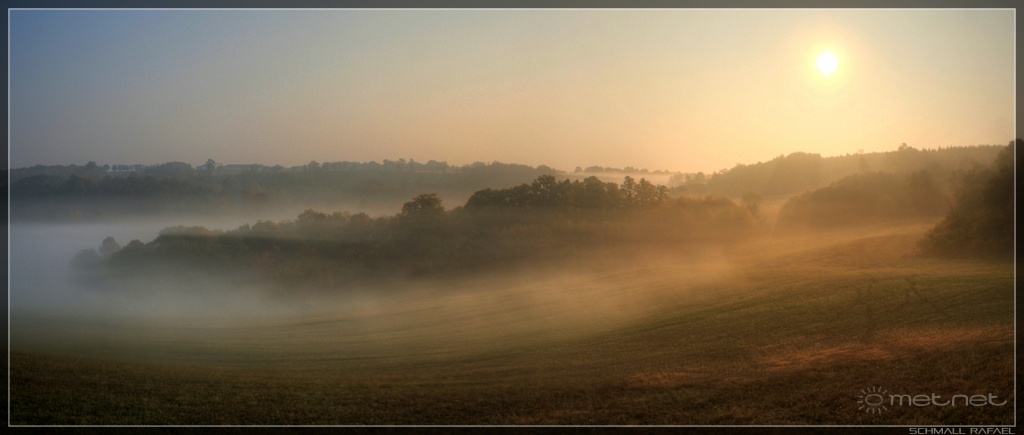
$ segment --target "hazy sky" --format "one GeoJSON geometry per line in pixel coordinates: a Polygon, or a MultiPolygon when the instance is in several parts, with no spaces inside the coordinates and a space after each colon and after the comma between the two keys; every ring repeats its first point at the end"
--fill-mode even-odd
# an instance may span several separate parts
{"type": "Polygon", "coordinates": [[[296,165],[316,161],[438,160],[456,164],[497,161],[551,166],[565,170],[592,165],[690,171],[721,169],[803,150],[827,155],[894,150],[902,143],[917,147],[1008,143],[1014,136],[1014,10],[679,10],[10,10],[10,166],[44,164],[206,162],[296,165]],[[827,49],[839,58],[838,70],[827,77],[818,70],[815,59],[827,49]]]}

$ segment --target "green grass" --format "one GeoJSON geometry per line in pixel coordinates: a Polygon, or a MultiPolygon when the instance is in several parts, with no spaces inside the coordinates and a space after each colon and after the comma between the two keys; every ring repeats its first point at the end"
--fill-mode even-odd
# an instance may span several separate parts
{"type": "Polygon", "coordinates": [[[1013,424],[1013,264],[905,257],[923,230],[912,227],[821,238],[767,240],[692,264],[666,257],[631,267],[534,279],[506,277],[482,282],[433,282],[428,285],[472,288],[455,296],[437,292],[407,300],[399,299],[372,310],[245,324],[140,324],[67,320],[26,331],[29,320],[12,319],[11,420],[13,424],[624,424],[850,424],[854,425],[1013,424]],[[858,410],[858,394],[872,385],[905,394],[994,394],[1011,401],[1004,407],[895,407],[877,415],[858,410]]]}

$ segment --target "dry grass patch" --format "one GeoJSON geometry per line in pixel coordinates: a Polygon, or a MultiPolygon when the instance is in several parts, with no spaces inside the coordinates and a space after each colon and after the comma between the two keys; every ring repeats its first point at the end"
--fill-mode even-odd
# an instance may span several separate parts
{"type": "Polygon", "coordinates": [[[953,350],[969,344],[1000,344],[1013,342],[1013,329],[1008,326],[987,326],[983,327],[902,329],[880,332],[872,342],[850,342],[833,345],[813,344],[797,345],[789,344],[764,346],[759,350],[761,363],[770,371],[796,371],[805,370],[839,362],[890,360],[909,353],[953,350]]]}

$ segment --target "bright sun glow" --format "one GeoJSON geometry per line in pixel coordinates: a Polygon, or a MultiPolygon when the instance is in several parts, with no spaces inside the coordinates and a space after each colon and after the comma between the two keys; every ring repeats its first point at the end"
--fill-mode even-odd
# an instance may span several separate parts
{"type": "Polygon", "coordinates": [[[820,55],[817,59],[817,66],[820,71],[826,76],[828,76],[834,72],[838,66],[838,58],[828,50],[820,55]]]}

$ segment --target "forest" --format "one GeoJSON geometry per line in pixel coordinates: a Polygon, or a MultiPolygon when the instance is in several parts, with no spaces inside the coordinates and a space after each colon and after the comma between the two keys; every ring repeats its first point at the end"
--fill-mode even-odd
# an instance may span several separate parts
{"type": "Polygon", "coordinates": [[[950,181],[954,174],[995,158],[1000,146],[951,147],[933,150],[919,150],[903,144],[896,151],[827,157],[799,151],[764,162],[741,164],[709,174],[592,166],[565,172],[545,165],[533,166],[498,162],[470,164],[459,166],[433,160],[423,163],[410,159],[384,160],[380,162],[316,162],[290,167],[249,164],[222,164],[211,159],[197,167],[181,161],[150,165],[132,164],[37,165],[8,171],[12,221],[99,221],[135,216],[153,216],[175,214],[226,215],[282,208],[302,210],[308,208],[357,210],[377,215],[391,213],[411,197],[426,192],[436,193],[448,202],[461,203],[479,191],[527,183],[545,174],[578,182],[593,176],[604,182],[621,182],[627,176],[635,179],[662,180],[671,195],[695,197],[713,195],[755,206],[762,202],[780,201],[825,186],[847,176],[878,172],[904,178],[915,173],[931,179],[936,189],[948,198],[952,193],[950,181]]]}
{"type": "Polygon", "coordinates": [[[275,282],[281,289],[346,287],[367,278],[401,278],[486,272],[554,261],[561,265],[597,252],[631,247],[686,251],[688,247],[709,244],[726,244],[755,230],[758,224],[748,209],[722,198],[668,198],[667,188],[627,177],[621,185],[589,177],[582,181],[557,180],[549,174],[510,189],[476,191],[465,205],[447,211],[437,194],[421,194],[407,201],[397,215],[372,218],[364,213],[304,211],[291,221],[259,221],[228,231],[218,231],[199,226],[166,228],[150,243],[133,240],[123,247],[110,237],[98,249],[85,249],[72,260],[81,278],[105,287],[127,277],[150,279],[156,274],[175,277],[192,276],[198,282],[228,277],[237,282],[275,282]]]}
{"type": "Polygon", "coordinates": [[[491,424],[504,425],[595,424],[985,424],[1013,422],[1012,407],[910,409],[874,414],[863,411],[856,394],[876,384],[896,392],[937,391],[947,397],[967,390],[1013,398],[1014,344],[1015,151],[1024,140],[1004,146],[917,150],[906,147],[888,153],[833,157],[799,153],[715,173],[700,184],[692,173],[670,180],[666,173],[590,168],[570,173],[518,165],[493,164],[425,172],[322,164],[291,170],[232,173],[233,167],[213,165],[213,174],[184,164],[165,167],[182,173],[110,175],[108,171],[61,173],[52,168],[18,172],[20,189],[47,178],[56,184],[12,200],[11,208],[53,206],[53,222],[12,222],[12,244],[11,419],[14,424],[491,424]],[[365,203],[330,204],[325,195],[349,196],[370,178],[381,183],[365,203]],[[234,214],[220,220],[184,213],[220,202],[234,214]],[[255,179],[262,188],[260,199],[242,196],[255,179]],[[281,209],[283,218],[268,218],[259,207],[281,209]],[[116,185],[135,191],[101,190],[116,185]]]}
{"type": "Polygon", "coordinates": [[[940,189],[948,194],[949,188],[947,181],[959,171],[970,170],[974,165],[990,163],[1004,146],[980,146],[944,147],[936,149],[918,149],[902,143],[895,151],[849,154],[840,156],[824,157],[818,154],[799,152],[779,156],[769,161],[752,164],[738,164],[730,169],[723,169],[713,173],[676,174],[669,183],[674,187],[673,193],[692,195],[705,195],[709,194],[736,197],[749,193],[755,193],[764,197],[793,195],[816,189],[845,177],[865,173],[880,172],[901,176],[924,171],[935,181],[940,189]]]}
{"type": "Polygon", "coordinates": [[[80,221],[114,219],[126,216],[149,216],[173,214],[227,215],[275,208],[317,204],[329,208],[342,204],[351,207],[383,204],[387,206],[400,205],[402,200],[426,190],[433,191],[445,196],[464,196],[487,186],[517,183],[557,171],[543,165],[535,167],[497,162],[455,166],[433,160],[423,163],[403,159],[378,162],[312,162],[296,167],[220,164],[211,159],[196,168],[185,162],[171,162],[155,165],[97,165],[94,161],[84,165],[35,166],[10,170],[12,220],[80,221]]]}
{"type": "MultiPolygon", "coordinates": [[[[966,169],[951,170],[947,187],[926,168],[903,174],[865,170],[787,199],[772,225],[759,213],[760,195],[747,195],[739,202],[716,196],[695,197],[675,194],[668,187],[626,175],[621,183],[603,181],[595,176],[572,180],[548,174],[508,188],[486,188],[471,194],[465,204],[448,209],[437,193],[421,193],[403,204],[400,213],[376,217],[360,212],[306,210],[293,219],[279,221],[261,220],[227,231],[211,230],[201,226],[166,227],[151,243],[133,239],[123,247],[111,236],[97,249],[84,249],[72,261],[80,280],[104,287],[159,275],[202,282],[225,279],[235,283],[272,282],[281,290],[346,288],[370,279],[446,276],[547,265],[584,264],[588,259],[640,250],[693,256],[710,249],[727,249],[739,241],[797,231],[829,231],[861,226],[924,220],[941,221],[920,242],[915,255],[976,255],[1012,258],[1013,212],[1013,143],[1002,148],[991,165],[973,163],[966,169]]],[[[786,170],[791,180],[821,179],[817,163],[802,170],[786,170]]],[[[819,161],[806,155],[792,155],[783,162],[819,161]]],[[[926,154],[901,148],[895,156],[926,154]]],[[[901,166],[914,169],[920,163],[901,166]]]]}
{"type": "Polygon", "coordinates": [[[482,426],[531,432],[611,430],[749,433],[852,431],[943,434],[1014,433],[1020,422],[1017,244],[1017,153],[1016,8],[724,8],[506,7],[144,8],[130,8],[9,7],[7,205],[7,425],[15,428],[202,427],[302,427],[447,433],[482,426]]]}

